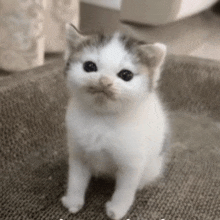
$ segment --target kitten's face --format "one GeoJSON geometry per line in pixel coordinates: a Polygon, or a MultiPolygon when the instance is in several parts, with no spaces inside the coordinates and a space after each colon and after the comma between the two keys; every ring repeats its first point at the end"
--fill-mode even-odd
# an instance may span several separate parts
{"type": "Polygon", "coordinates": [[[128,50],[126,43],[129,44],[124,37],[117,33],[110,37],[100,37],[96,36],[90,37],[86,37],[79,34],[73,27],[68,27],[72,29],[69,35],[69,48],[67,58],[67,82],[70,92],[77,97],[80,102],[92,109],[102,112],[119,112],[130,106],[139,104],[146,97],[150,90],[151,83],[152,68],[146,66],[141,63],[141,58],[136,46],[132,45],[132,40],[128,50]]]}

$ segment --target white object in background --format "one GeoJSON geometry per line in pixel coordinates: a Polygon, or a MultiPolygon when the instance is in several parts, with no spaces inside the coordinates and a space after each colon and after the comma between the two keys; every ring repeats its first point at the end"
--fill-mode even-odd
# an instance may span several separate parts
{"type": "Polygon", "coordinates": [[[176,16],[177,20],[178,19],[195,14],[204,10],[210,7],[218,1],[218,0],[186,0],[182,0],[180,4],[180,7],[179,12],[176,16]]]}
{"type": "Polygon", "coordinates": [[[25,1],[10,0],[6,1],[0,1],[0,68],[11,71],[18,71],[32,68],[44,64],[44,49],[45,39],[43,31],[44,19],[46,0],[37,1],[33,0],[25,1]]]}
{"type": "Polygon", "coordinates": [[[121,7],[121,19],[127,21],[153,25],[157,25],[164,24],[184,18],[200,12],[210,7],[215,4],[219,0],[134,0],[123,0],[121,7]]]}
{"type": "Polygon", "coordinates": [[[65,48],[66,43],[65,36],[65,26],[66,22],[70,22],[73,23],[78,29],[79,21],[79,0],[47,0],[47,6],[45,16],[45,23],[44,21],[45,29],[46,43],[45,47],[46,52],[62,52],[65,48]]]}
{"type": "Polygon", "coordinates": [[[82,0],[80,1],[88,4],[91,4],[102,7],[107,8],[113,9],[116,10],[120,10],[121,6],[121,4],[122,0],[82,0]]]}

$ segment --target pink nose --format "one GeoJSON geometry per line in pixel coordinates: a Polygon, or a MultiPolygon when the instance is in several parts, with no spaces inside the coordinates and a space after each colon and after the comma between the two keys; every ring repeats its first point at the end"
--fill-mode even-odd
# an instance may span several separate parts
{"type": "Polygon", "coordinates": [[[101,86],[108,87],[112,86],[113,83],[112,82],[108,77],[101,77],[99,81],[99,83],[101,86]]]}

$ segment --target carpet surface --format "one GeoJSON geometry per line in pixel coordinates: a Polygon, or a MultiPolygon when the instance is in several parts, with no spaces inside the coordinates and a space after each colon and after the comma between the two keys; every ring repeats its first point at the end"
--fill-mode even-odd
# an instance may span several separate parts
{"type": "MultiPolygon", "coordinates": [[[[102,220],[107,219],[104,208],[104,204],[112,195],[114,188],[114,182],[100,179],[92,179],[86,195],[86,203],[83,209],[75,215],[71,214],[61,205],[60,198],[65,193],[67,173],[67,154],[64,119],[67,100],[67,93],[65,87],[62,60],[57,60],[44,66],[23,72],[8,74],[0,78],[0,180],[1,184],[0,191],[0,219],[7,220],[40,220],[44,219],[53,220],[102,220]]],[[[159,86],[159,92],[169,112],[172,128],[172,134],[166,176],[138,193],[131,210],[124,219],[137,220],[220,220],[220,90],[220,63],[213,61],[177,56],[170,56],[167,60],[159,86]]]]}

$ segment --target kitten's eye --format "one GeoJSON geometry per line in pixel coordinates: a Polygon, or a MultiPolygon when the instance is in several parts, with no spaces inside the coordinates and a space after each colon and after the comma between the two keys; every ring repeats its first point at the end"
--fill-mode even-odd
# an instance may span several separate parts
{"type": "Polygon", "coordinates": [[[131,71],[124,69],[122,70],[118,73],[118,76],[125,81],[130,81],[133,77],[133,73],[131,71]]]}
{"type": "Polygon", "coordinates": [[[96,72],[98,70],[96,64],[95,63],[91,61],[88,61],[84,63],[83,66],[84,70],[87,72],[96,72]]]}

